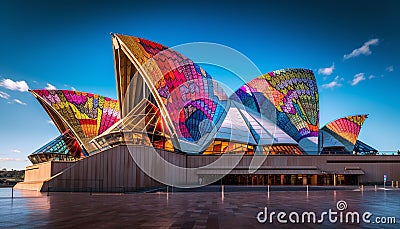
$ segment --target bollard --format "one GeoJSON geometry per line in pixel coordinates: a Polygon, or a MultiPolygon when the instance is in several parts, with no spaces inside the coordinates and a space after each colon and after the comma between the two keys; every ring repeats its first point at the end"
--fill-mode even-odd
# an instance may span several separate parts
{"type": "Polygon", "coordinates": [[[400,187],[399,186],[399,181],[396,181],[396,188],[400,187]]]}
{"type": "Polygon", "coordinates": [[[363,193],[364,189],[364,185],[361,186],[361,190],[363,193]]]}
{"type": "Polygon", "coordinates": [[[268,185],[267,194],[269,199],[270,195],[270,185],[268,185]]]}
{"type": "Polygon", "coordinates": [[[392,181],[392,188],[394,188],[394,181],[392,181]]]}
{"type": "Polygon", "coordinates": [[[12,200],[14,196],[13,191],[13,186],[11,189],[12,194],[11,192],[12,196],[11,194],[12,200]]]}
{"type": "Polygon", "coordinates": [[[376,193],[377,189],[377,185],[374,185],[374,190],[376,193]]]}
{"type": "Polygon", "coordinates": [[[223,203],[224,200],[224,185],[222,185],[221,190],[221,199],[223,203]]]}

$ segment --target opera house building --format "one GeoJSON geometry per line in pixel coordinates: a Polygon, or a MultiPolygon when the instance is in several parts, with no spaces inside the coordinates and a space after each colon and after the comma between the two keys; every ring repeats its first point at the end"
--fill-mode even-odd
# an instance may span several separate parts
{"type": "Polygon", "coordinates": [[[118,99],[113,99],[90,93],[66,90],[34,90],[30,91],[58,128],[60,135],[28,156],[32,164],[26,168],[25,181],[17,184],[16,188],[43,191],[70,191],[125,192],[165,186],[194,187],[210,184],[241,185],[343,185],[382,184],[384,174],[390,180],[400,180],[400,157],[393,155],[377,155],[377,150],[357,138],[366,119],[367,114],[345,115],[321,127],[319,120],[319,96],[315,76],[310,69],[282,69],[263,74],[243,85],[233,93],[229,93],[200,66],[176,51],[154,42],[131,36],[112,34],[112,42],[118,99]]]}

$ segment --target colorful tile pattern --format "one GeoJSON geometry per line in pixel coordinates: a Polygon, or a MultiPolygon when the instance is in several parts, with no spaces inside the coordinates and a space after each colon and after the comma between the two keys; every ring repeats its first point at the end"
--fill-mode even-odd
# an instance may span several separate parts
{"type": "Polygon", "coordinates": [[[119,107],[117,101],[100,95],[74,91],[64,90],[33,90],[32,92],[36,94],[42,100],[52,107],[66,122],[77,136],[77,138],[83,145],[87,145],[90,140],[102,133],[110,127],[120,119],[119,107]]]}
{"type": "Polygon", "coordinates": [[[265,74],[254,79],[243,86],[236,91],[235,96],[247,107],[261,113],[270,119],[271,115],[269,107],[275,107],[276,111],[276,117],[277,125],[298,142],[305,137],[318,137],[319,121],[319,103],[318,92],[315,77],[311,70],[303,69],[284,69],[265,74]]]}
{"type": "Polygon", "coordinates": [[[191,60],[179,53],[162,45],[143,39],[130,36],[116,35],[128,48],[134,56],[136,60],[142,67],[147,74],[150,80],[162,101],[173,124],[178,138],[193,142],[198,141],[204,134],[209,133],[218,122],[224,118],[226,114],[225,109],[228,99],[223,89],[214,82],[209,74],[191,60]]]}
{"type": "Polygon", "coordinates": [[[325,126],[325,127],[348,141],[354,145],[356,143],[359,133],[364,122],[368,115],[364,114],[362,115],[349,116],[342,118],[340,118],[329,123],[325,126]]]}

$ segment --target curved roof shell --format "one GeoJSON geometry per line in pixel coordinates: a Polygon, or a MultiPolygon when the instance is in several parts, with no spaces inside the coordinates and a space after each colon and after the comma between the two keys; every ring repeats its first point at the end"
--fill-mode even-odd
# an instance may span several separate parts
{"type": "Polygon", "coordinates": [[[69,130],[45,145],[38,149],[34,152],[28,156],[29,160],[34,164],[55,160],[77,160],[83,157],[87,156],[87,152],[81,148],[78,142],[69,130]]]}
{"type": "Polygon", "coordinates": [[[140,38],[117,34],[113,34],[113,42],[116,74],[119,99],[123,117],[144,98],[148,99],[159,107],[161,113],[166,121],[166,125],[171,135],[175,148],[185,151],[202,151],[215,135],[226,114],[228,98],[223,89],[213,80],[209,74],[191,60],[179,53],[160,44],[140,38]]]}
{"type": "Polygon", "coordinates": [[[290,137],[299,143],[302,139],[318,137],[319,123],[319,99],[316,81],[315,77],[312,71],[307,69],[282,69],[265,74],[254,79],[244,85],[235,92],[231,97],[234,100],[240,102],[246,107],[251,110],[258,112],[270,120],[274,120],[279,128],[286,132],[290,137]]]}
{"type": "Polygon", "coordinates": [[[293,144],[297,145],[297,142],[295,141],[275,124],[270,120],[256,112],[244,109],[241,105],[236,102],[232,101],[229,111],[216,136],[217,139],[228,140],[247,144],[265,146],[263,145],[284,144],[293,144]]]}
{"type": "Polygon", "coordinates": [[[80,144],[82,146],[89,152],[95,149],[93,145],[88,142],[93,138],[99,135],[105,131],[120,119],[120,114],[117,100],[94,94],[68,90],[31,90],[31,92],[43,107],[61,133],[70,130],[80,144]]]}
{"type": "Polygon", "coordinates": [[[362,126],[364,122],[368,116],[367,114],[358,115],[348,116],[341,118],[335,120],[329,123],[322,128],[321,129],[321,133],[320,138],[322,138],[322,147],[337,146],[344,146],[348,152],[353,151],[355,145],[362,126]]]}

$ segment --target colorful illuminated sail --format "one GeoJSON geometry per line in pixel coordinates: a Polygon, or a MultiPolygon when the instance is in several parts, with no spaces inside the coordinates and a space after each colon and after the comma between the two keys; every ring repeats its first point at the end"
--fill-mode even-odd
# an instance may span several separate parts
{"type": "Polygon", "coordinates": [[[354,145],[355,145],[360,131],[363,124],[365,120],[368,116],[365,114],[361,115],[357,115],[340,118],[331,122],[326,125],[323,129],[326,128],[343,138],[354,145]]]}
{"type": "Polygon", "coordinates": [[[175,133],[178,138],[191,142],[197,142],[204,136],[213,131],[222,121],[226,114],[225,109],[228,99],[224,91],[217,83],[212,80],[211,76],[198,65],[191,60],[179,53],[162,45],[143,39],[131,36],[114,34],[114,48],[124,52],[117,52],[118,57],[118,61],[129,68],[121,68],[121,64],[118,65],[117,81],[120,89],[119,99],[125,99],[126,91],[129,87],[127,82],[141,82],[133,73],[132,68],[139,69],[140,75],[144,80],[151,93],[151,95],[160,108],[161,112],[165,117],[167,122],[172,126],[171,132],[175,133]]]}
{"type": "Polygon", "coordinates": [[[35,96],[44,107],[49,114],[55,124],[62,133],[70,129],[80,143],[89,151],[93,148],[88,141],[102,133],[120,119],[119,107],[117,101],[106,97],[94,94],[67,90],[32,90],[33,95],[35,96]]]}
{"type": "Polygon", "coordinates": [[[55,160],[63,160],[72,161],[77,160],[88,155],[85,150],[81,148],[78,142],[75,138],[70,131],[67,131],[61,135],[40,148],[28,156],[29,160],[34,164],[55,160]]]}
{"type": "Polygon", "coordinates": [[[262,114],[266,117],[276,121],[277,125],[298,142],[303,138],[314,137],[318,137],[319,121],[319,104],[318,92],[315,78],[312,70],[302,69],[284,69],[271,72],[258,77],[247,83],[236,91],[235,95],[230,98],[240,100],[245,106],[262,114]]]}

